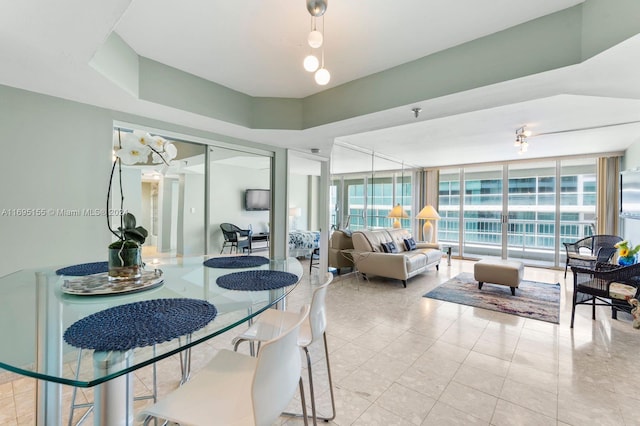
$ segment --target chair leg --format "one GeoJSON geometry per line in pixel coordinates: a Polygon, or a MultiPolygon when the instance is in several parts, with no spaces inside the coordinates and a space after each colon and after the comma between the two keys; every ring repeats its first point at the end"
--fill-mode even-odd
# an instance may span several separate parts
{"type": "MultiPolygon", "coordinates": [[[[73,388],[71,402],[69,418],[68,422],[68,426],[73,426],[73,416],[75,409],[80,408],[89,408],[83,415],[75,425],[80,425],[85,419],[93,410],[93,403],[75,404],[76,397],[78,388],[74,386],[73,388]]],[[[80,365],[81,361],[82,349],[80,349],[78,354],[75,379],[78,380],[80,372],[80,365]]]]}
{"type": "Polygon", "coordinates": [[[577,299],[577,292],[574,285],[573,299],[572,308],[571,321],[570,328],[573,328],[574,325],[575,311],[577,299]]]}
{"type": "Polygon", "coordinates": [[[302,408],[304,423],[305,426],[309,425],[308,424],[306,404],[306,402],[303,384],[302,379],[300,376],[299,383],[299,389],[302,408]]]}
{"type": "Polygon", "coordinates": [[[327,365],[328,382],[331,400],[332,412],[331,417],[325,418],[320,418],[325,421],[330,421],[334,419],[336,414],[335,407],[334,391],[333,390],[332,379],[327,342],[326,333],[323,333],[323,337],[325,353],[325,357],[327,365]]]}
{"type": "Polygon", "coordinates": [[[310,355],[307,347],[305,345],[304,350],[307,362],[307,366],[309,382],[310,396],[311,402],[312,412],[313,426],[317,425],[317,414],[315,401],[315,397],[313,383],[313,379],[310,355]]]}
{"type": "MultiPolygon", "coordinates": [[[[326,333],[323,333],[323,340],[325,352],[325,357],[327,365],[327,370],[329,389],[331,400],[331,407],[332,411],[330,417],[323,417],[317,416],[317,413],[315,403],[315,394],[313,384],[311,363],[309,353],[307,347],[304,348],[307,359],[307,366],[309,378],[309,384],[311,401],[313,424],[316,425],[318,419],[328,422],[334,419],[336,415],[334,394],[332,380],[327,342],[326,333]]],[[[300,417],[300,414],[292,413],[284,413],[282,414],[293,416],[300,417]]]]}
{"type": "Polygon", "coordinates": [[[596,297],[594,296],[592,300],[592,320],[595,320],[596,318],[596,297]]]}
{"type": "Polygon", "coordinates": [[[566,266],[565,264],[565,269],[564,278],[566,279],[568,267],[569,261],[567,257],[566,266]]]}

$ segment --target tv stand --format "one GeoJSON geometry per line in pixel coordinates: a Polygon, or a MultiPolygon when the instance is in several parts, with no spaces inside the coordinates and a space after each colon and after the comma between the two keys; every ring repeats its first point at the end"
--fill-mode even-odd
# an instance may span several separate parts
{"type": "Polygon", "coordinates": [[[255,249],[257,248],[253,247],[253,243],[257,241],[262,242],[266,242],[266,247],[261,247],[258,249],[269,249],[269,233],[267,232],[260,232],[262,233],[258,233],[252,234],[251,238],[251,242],[252,250],[257,250],[255,249]]]}

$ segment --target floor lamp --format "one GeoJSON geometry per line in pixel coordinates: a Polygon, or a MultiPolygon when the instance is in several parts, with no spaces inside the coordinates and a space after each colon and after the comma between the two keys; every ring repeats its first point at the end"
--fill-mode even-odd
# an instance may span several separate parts
{"type": "Polygon", "coordinates": [[[425,221],[423,228],[423,240],[429,242],[433,242],[434,237],[433,226],[430,220],[438,220],[442,218],[440,216],[433,206],[427,204],[418,214],[416,217],[418,219],[424,219],[425,221]]]}

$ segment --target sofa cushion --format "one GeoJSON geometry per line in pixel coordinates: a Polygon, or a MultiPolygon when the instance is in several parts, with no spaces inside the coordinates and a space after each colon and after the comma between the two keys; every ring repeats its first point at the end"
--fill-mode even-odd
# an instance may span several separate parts
{"type": "Polygon", "coordinates": [[[387,253],[398,253],[398,248],[394,242],[386,242],[381,244],[382,247],[384,252],[387,253]]]}
{"type": "Polygon", "coordinates": [[[419,251],[416,250],[412,251],[407,251],[403,253],[405,258],[405,262],[407,265],[407,271],[415,271],[425,267],[427,264],[428,257],[419,251]]]}
{"type": "Polygon", "coordinates": [[[411,233],[408,230],[400,228],[396,228],[392,229],[388,229],[384,231],[389,235],[389,239],[395,242],[399,249],[399,252],[403,252],[408,251],[405,246],[404,240],[412,237],[411,233]]]}
{"type": "Polygon", "coordinates": [[[408,238],[404,239],[404,244],[407,251],[411,251],[416,249],[417,245],[416,246],[416,241],[412,238],[408,238]]]}

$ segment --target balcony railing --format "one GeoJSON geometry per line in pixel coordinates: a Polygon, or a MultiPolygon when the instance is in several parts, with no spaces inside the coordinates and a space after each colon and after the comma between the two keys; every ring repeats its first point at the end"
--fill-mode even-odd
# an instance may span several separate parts
{"type": "MultiPolygon", "coordinates": [[[[502,247],[502,226],[507,226],[507,247],[510,257],[515,257],[549,261],[553,261],[556,247],[555,240],[555,222],[543,220],[511,220],[505,225],[498,219],[469,219],[464,219],[464,255],[500,255],[502,247]]],[[[559,246],[561,262],[564,261],[565,252],[561,244],[563,242],[573,242],[586,236],[592,235],[592,223],[587,221],[574,221],[570,222],[560,222],[560,242],[559,246]]],[[[442,218],[438,224],[438,239],[442,244],[458,245],[458,218],[442,218]]]]}

